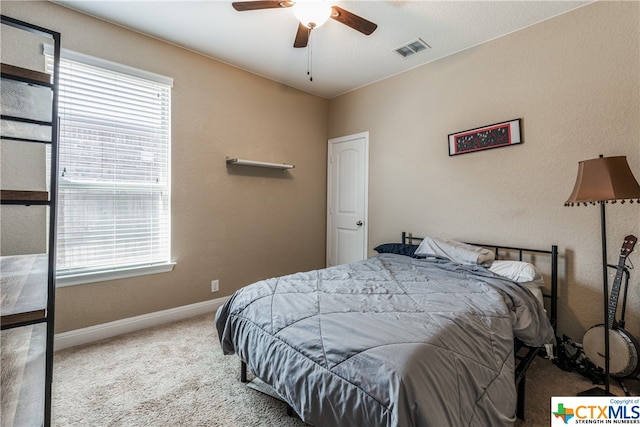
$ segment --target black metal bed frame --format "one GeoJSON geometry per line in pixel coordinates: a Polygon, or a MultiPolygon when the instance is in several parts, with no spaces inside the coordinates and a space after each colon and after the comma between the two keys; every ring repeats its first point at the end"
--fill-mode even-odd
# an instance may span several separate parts
{"type": "MultiPolygon", "coordinates": [[[[548,293],[543,292],[543,297],[550,300],[549,319],[554,331],[554,333],[557,337],[557,316],[558,308],[557,304],[558,296],[558,245],[552,245],[550,250],[491,245],[474,243],[469,244],[493,250],[497,260],[500,256],[500,251],[505,252],[518,252],[518,261],[523,261],[523,253],[534,254],[542,254],[551,256],[551,285],[548,293]]],[[[516,366],[514,378],[517,389],[517,401],[516,414],[518,418],[524,420],[525,388],[525,378],[527,369],[535,358],[543,348],[528,346],[516,339],[514,343],[514,354],[515,358],[518,362],[516,366]]],[[[414,237],[410,233],[402,232],[402,244],[412,244],[414,240],[418,241],[422,241],[423,237],[414,237]]]]}
{"type": "MultiPolygon", "coordinates": [[[[468,243],[473,245],[493,249],[497,260],[500,255],[500,251],[505,252],[518,252],[518,261],[523,261],[523,253],[534,254],[542,254],[551,256],[551,282],[550,293],[543,293],[543,297],[550,300],[549,318],[555,334],[557,323],[558,276],[558,245],[552,245],[550,250],[534,249],[504,246],[470,243],[468,243]]],[[[517,389],[517,399],[516,416],[520,419],[524,420],[525,387],[525,381],[526,371],[532,362],[542,349],[541,347],[532,347],[520,342],[516,339],[514,343],[515,351],[514,349],[515,358],[518,362],[515,371],[514,379],[517,389]]],[[[406,232],[402,232],[402,244],[411,244],[415,241],[422,241],[423,237],[416,237],[406,232]]],[[[247,373],[247,363],[241,360],[241,367],[240,378],[243,383],[248,382],[247,373]]],[[[291,406],[287,404],[287,415],[293,416],[293,410],[291,406]]]]}

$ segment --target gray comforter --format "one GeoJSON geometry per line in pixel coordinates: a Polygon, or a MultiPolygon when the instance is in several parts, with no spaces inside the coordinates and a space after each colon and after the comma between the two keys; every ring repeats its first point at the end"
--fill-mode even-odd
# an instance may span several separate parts
{"type": "Polygon", "coordinates": [[[500,279],[482,267],[460,265],[444,260],[420,260],[401,255],[381,254],[360,262],[260,281],[236,292],[217,312],[216,325],[224,354],[238,354],[256,376],[271,386],[305,422],[315,426],[487,426],[512,425],[515,419],[516,394],[514,382],[514,336],[535,347],[553,341],[554,333],[538,301],[524,288],[507,280],[500,279]]]}

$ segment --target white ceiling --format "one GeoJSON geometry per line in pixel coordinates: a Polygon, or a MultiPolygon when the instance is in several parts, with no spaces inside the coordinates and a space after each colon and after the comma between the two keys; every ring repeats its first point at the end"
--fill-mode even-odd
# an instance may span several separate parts
{"type": "Polygon", "coordinates": [[[491,1],[486,0],[466,1],[336,1],[331,3],[378,24],[376,31],[368,37],[332,19],[323,26],[312,31],[308,48],[294,49],[293,43],[298,24],[290,8],[238,12],[233,9],[230,1],[209,0],[189,1],[170,0],[152,1],[53,0],[57,3],[198,52],[276,81],[325,98],[331,98],[510,33],[589,3],[593,0],[491,1]],[[395,53],[395,49],[418,38],[424,40],[431,48],[405,58],[395,53]],[[313,82],[307,74],[310,52],[313,82]]]}

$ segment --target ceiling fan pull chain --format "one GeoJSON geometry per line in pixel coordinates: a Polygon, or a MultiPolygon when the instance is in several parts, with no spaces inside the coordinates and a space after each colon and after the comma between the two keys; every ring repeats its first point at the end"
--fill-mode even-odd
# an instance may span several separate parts
{"type": "Polygon", "coordinates": [[[311,37],[311,28],[309,28],[309,34],[308,55],[308,66],[307,75],[309,76],[309,80],[313,82],[312,69],[312,47],[313,43],[311,37]]]}

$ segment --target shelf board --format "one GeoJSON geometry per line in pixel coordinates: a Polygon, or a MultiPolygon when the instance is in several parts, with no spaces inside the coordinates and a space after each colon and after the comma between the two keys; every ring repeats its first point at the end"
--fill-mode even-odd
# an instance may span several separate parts
{"type": "Polygon", "coordinates": [[[275,163],[259,161],[248,160],[235,158],[231,158],[227,157],[225,162],[230,165],[237,165],[258,167],[279,169],[283,170],[290,169],[294,168],[296,165],[280,163],[275,163]]]}
{"type": "Polygon", "coordinates": [[[24,81],[30,81],[35,83],[39,83],[45,85],[51,85],[51,77],[49,74],[16,66],[8,64],[2,63],[0,66],[0,70],[3,77],[14,77],[24,81]]]}
{"type": "Polygon", "coordinates": [[[49,193],[46,191],[30,191],[8,190],[0,190],[0,200],[5,201],[11,201],[22,202],[22,201],[47,202],[49,199],[49,193]]]}
{"type": "Polygon", "coordinates": [[[20,255],[0,257],[0,289],[2,294],[1,309],[1,327],[5,327],[25,322],[36,321],[44,319],[46,315],[48,284],[48,254],[36,254],[34,255],[20,255]]]}
{"type": "Polygon", "coordinates": [[[0,413],[2,413],[2,426],[40,426],[44,425],[45,375],[46,324],[38,324],[1,331],[2,350],[0,358],[1,364],[1,400],[0,413]]]}

